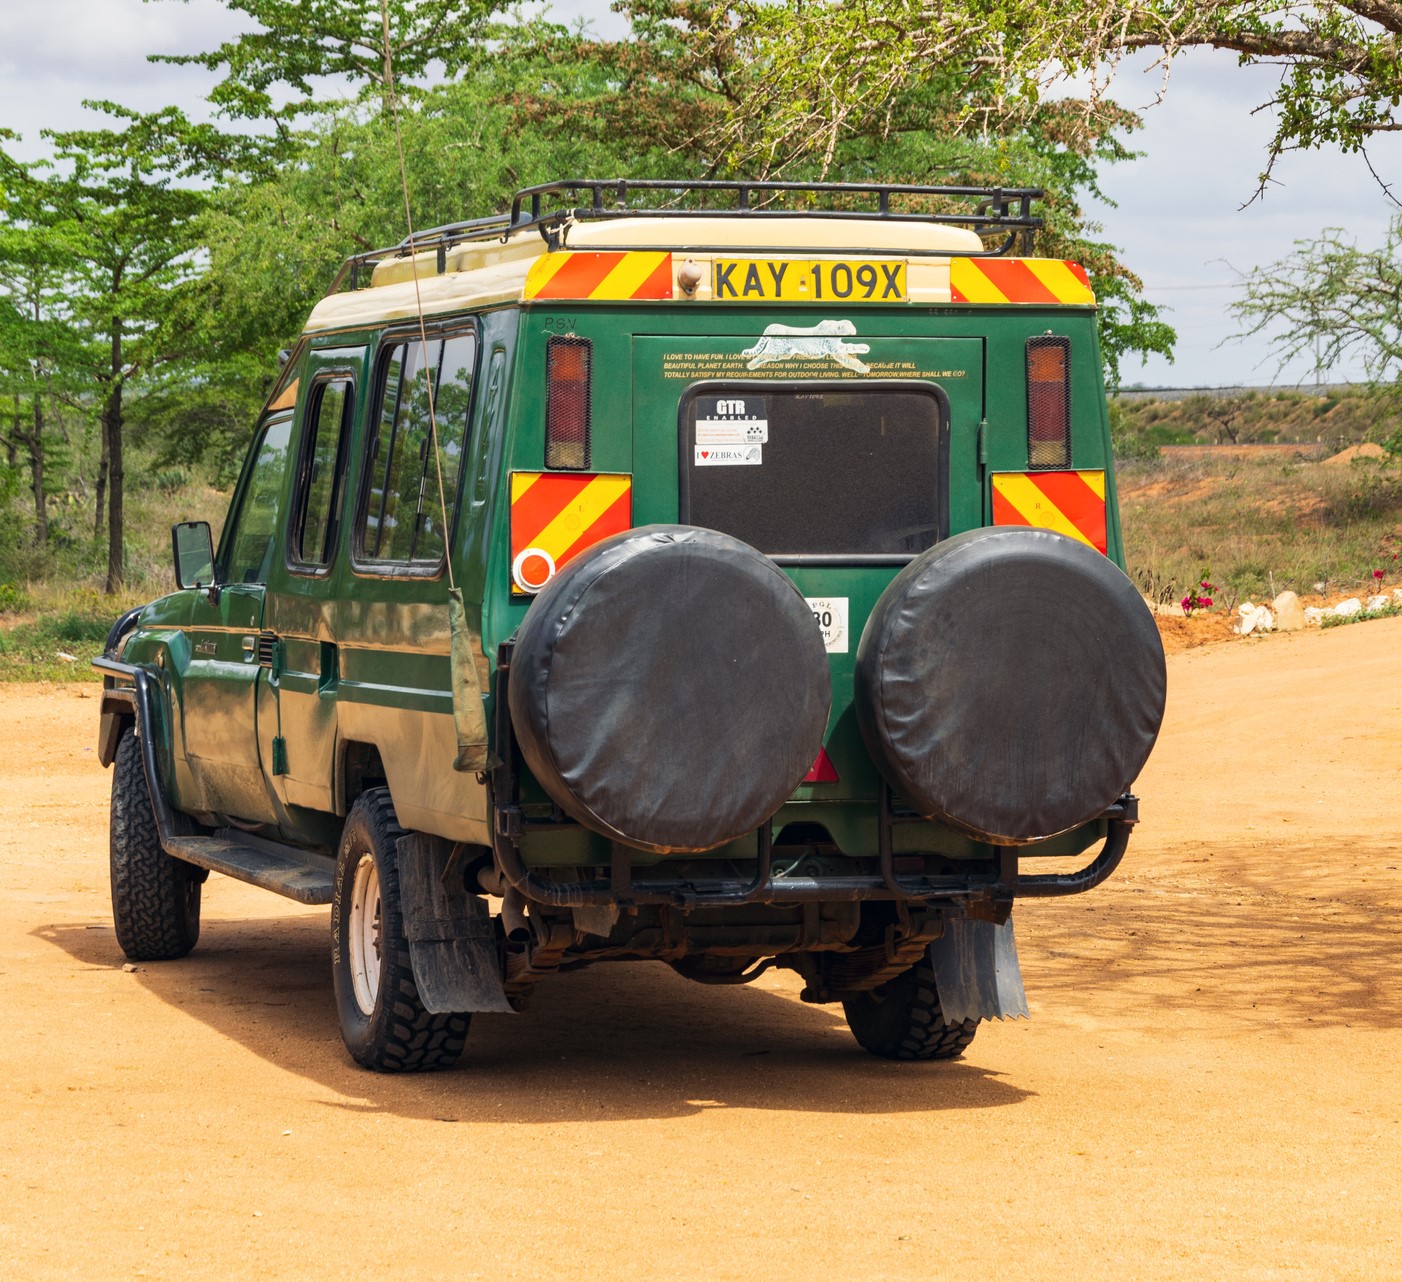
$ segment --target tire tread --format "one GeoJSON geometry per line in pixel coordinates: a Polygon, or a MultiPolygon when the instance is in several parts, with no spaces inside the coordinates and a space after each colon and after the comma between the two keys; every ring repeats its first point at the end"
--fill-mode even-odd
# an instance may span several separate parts
{"type": "Polygon", "coordinates": [[[843,1002],[851,1032],[863,1048],[883,1058],[906,1061],[956,1059],[972,1043],[980,1021],[945,1022],[939,999],[933,966],[927,956],[873,994],[859,994],[843,1002]]]}
{"type": "Polygon", "coordinates": [[[173,960],[187,955],[199,940],[200,874],[195,868],[166,854],[162,847],[142,761],[140,741],[134,732],[127,732],[120,741],[114,762],[110,819],[110,865],[113,914],[117,940],[125,955],[133,961],[173,960]]]}
{"type": "MultiPolygon", "coordinates": [[[[469,1014],[432,1014],[424,1007],[416,986],[400,906],[396,842],[407,833],[398,823],[388,788],[366,790],[355,803],[347,820],[347,831],[357,819],[365,823],[377,860],[381,882],[381,938],[394,944],[382,967],[380,1008],[364,1030],[347,1028],[346,1003],[355,1009],[353,996],[338,994],[338,1005],[342,1008],[341,1029],[348,1050],[361,1066],[380,1072],[424,1072],[451,1068],[462,1054],[470,1022],[469,1014]]],[[[349,893],[348,869],[338,868],[333,916],[340,921],[343,895],[349,893]]],[[[350,984],[338,977],[338,990],[350,984]]],[[[347,861],[344,839],[340,859],[347,861]]]]}

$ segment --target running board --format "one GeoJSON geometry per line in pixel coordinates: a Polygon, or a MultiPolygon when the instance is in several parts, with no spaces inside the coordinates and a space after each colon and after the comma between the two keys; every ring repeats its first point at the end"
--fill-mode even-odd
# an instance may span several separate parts
{"type": "Polygon", "coordinates": [[[251,884],[305,904],[328,904],[333,901],[335,860],[227,828],[218,830],[212,836],[172,836],[163,844],[167,853],[186,862],[251,884]]]}

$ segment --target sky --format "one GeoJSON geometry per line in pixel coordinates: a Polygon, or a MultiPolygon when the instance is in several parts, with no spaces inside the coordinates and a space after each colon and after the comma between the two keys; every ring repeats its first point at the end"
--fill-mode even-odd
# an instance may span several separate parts
{"type": "MultiPolygon", "coordinates": [[[[1123,381],[1154,386],[1291,385],[1315,381],[1307,362],[1280,371],[1264,338],[1238,340],[1228,305],[1240,295],[1239,277],[1264,270],[1326,227],[1342,227],[1364,247],[1380,243],[1392,206],[1360,159],[1328,151],[1285,156],[1264,199],[1251,201],[1272,129],[1269,115],[1251,110],[1269,98],[1278,73],[1268,68],[1240,68],[1232,55],[1198,50],[1177,63],[1163,103],[1150,106],[1159,88],[1158,73],[1122,68],[1112,94],[1123,106],[1144,110],[1144,128],[1130,140],[1141,158],[1103,170],[1102,189],[1115,206],[1094,206],[1104,239],[1121,248],[1121,259],[1142,277],[1150,300],[1166,307],[1179,336],[1175,361],[1125,362],[1123,381]]],[[[102,117],[81,107],[83,99],[109,99],[143,111],[174,103],[199,118],[201,101],[215,77],[201,69],[147,63],[146,54],[203,51],[238,33],[246,19],[213,0],[45,0],[33,4],[7,0],[0,7],[0,125],[23,136],[12,152],[27,159],[43,154],[39,128],[93,127],[102,117]]],[[[560,20],[585,19],[603,36],[622,34],[623,26],[604,0],[559,0],[550,7],[560,20]]],[[[1402,190],[1402,136],[1378,144],[1371,152],[1375,169],[1402,190]]],[[[1339,380],[1360,376],[1358,368],[1341,368],[1332,376],[1339,380]]]]}

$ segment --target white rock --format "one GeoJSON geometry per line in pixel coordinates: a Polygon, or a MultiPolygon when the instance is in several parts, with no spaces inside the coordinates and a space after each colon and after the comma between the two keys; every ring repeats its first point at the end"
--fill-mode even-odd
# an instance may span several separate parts
{"type": "Polygon", "coordinates": [[[1328,611],[1319,607],[1306,607],[1303,612],[1304,621],[1306,625],[1318,625],[1321,619],[1328,611]]]}
{"type": "Polygon", "coordinates": [[[1305,626],[1306,614],[1300,603],[1298,596],[1292,591],[1285,591],[1278,595],[1272,604],[1277,630],[1286,631],[1299,630],[1305,626]]]}
{"type": "Polygon", "coordinates": [[[1402,604],[1402,589],[1394,588],[1392,591],[1392,596],[1395,603],[1402,604]]]}
{"type": "Polygon", "coordinates": [[[1238,607],[1240,621],[1232,630],[1242,636],[1265,633],[1273,630],[1274,622],[1270,609],[1263,605],[1257,606],[1248,602],[1238,607]]]}
{"type": "Polygon", "coordinates": [[[1386,595],[1380,593],[1369,598],[1366,604],[1366,611],[1372,613],[1388,608],[1392,603],[1391,599],[1386,595]]]}
{"type": "Polygon", "coordinates": [[[1363,607],[1361,601],[1357,598],[1351,598],[1335,605],[1330,613],[1340,617],[1348,617],[1360,613],[1363,607]]]}

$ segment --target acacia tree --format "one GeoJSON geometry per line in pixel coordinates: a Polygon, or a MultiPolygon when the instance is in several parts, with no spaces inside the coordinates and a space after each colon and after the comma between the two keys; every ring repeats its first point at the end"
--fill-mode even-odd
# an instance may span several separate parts
{"type": "Polygon", "coordinates": [[[8,404],[8,430],[0,434],[13,464],[21,451],[25,454],[34,512],[33,544],[42,548],[49,536],[46,492],[48,408],[54,401],[55,381],[72,368],[73,333],[62,318],[64,295],[62,269],[53,252],[53,245],[33,229],[0,228],[0,394],[8,404]]]}
{"type": "Polygon", "coordinates": [[[1159,49],[1165,75],[1177,54],[1192,47],[1212,47],[1236,52],[1242,61],[1282,67],[1280,87],[1263,107],[1274,111],[1276,126],[1261,179],[1262,185],[1284,151],[1330,145],[1360,152],[1374,136],[1402,129],[1402,5],[1398,0],[1008,0],[854,0],[837,6],[803,0],[740,0],[736,4],[686,6],[738,44],[746,60],[765,68],[765,75],[751,83],[725,137],[731,146],[821,153],[851,121],[880,116],[890,98],[914,83],[958,77],[963,105],[952,125],[961,131],[999,130],[1026,118],[1068,73],[1086,76],[1092,89],[1081,103],[1088,121],[1110,106],[1106,93],[1125,50],[1159,49]]]}
{"type": "MultiPolygon", "coordinates": [[[[634,152],[662,171],[647,176],[714,176],[989,186],[1039,186],[1047,191],[1039,252],[1078,260],[1089,269],[1101,306],[1101,337],[1108,378],[1117,382],[1120,359],[1129,352],[1171,354],[1175,333],[1142,296],[1142,284],[1085,213],[1086,196],[1098,196],[1098,169],[1131,156],[1123,138],[1139,125],[1137,117],[1111,103],[1052,98],[1038,93],[1034,75],[1041,57],[1014,51],[998,69],[980,62],[973,21],[946,6],[938,10],[940,61],[908,76],[902,58],[891,60],[902,6],[856,0],[840,5],[713,3],[708,0],[634,0],[621,6],[633,25],[630,37],[619,41],[594,41],[558,27],[545,29],[525,48],[544,63],[545,74],[517,75],[512,105],[524,128],[582,138],[634,152]]],[[[921,206],[928,212],[951,212],[936,199],[921,206]]],[[[1062,29],[1046,29],[1043,41],[1063,39],[1062,29]]],[[[933,53],[921,36],[922,57],[933,53]]]]}
{"type": "Polygon", "coordinates": [[[1393,456],[1402,456],[1402,381],[1402,219],[1394,216],[1381,247],[1361,250],[1341,229],[1329,228],[1315,241],[1302,241],[1280,262],[1243,278],[1244,294],[1231,308],[1247,334],[1268,334],[1281,367],[1302,357],[1311,361],[1320,376],[1350,359],[1357,360],[1381,397],[1381,415],[1392,424],[1379,434],[1393,456]]]}
{"type": "Polygon", "coordinates": [[[355,98],[376,98],[386,105],[392,76],[402,95],[435,70],[450,79],[459,75],[479,50],[491,15],[503,7],[504,0],[299,0],[223,0],[227,7],[248,16],[258,28],[207,52],[188,55],[155,55],[151,61],[197,66],[226,73],[209,98],[227,117],[274,122],[286,138],[290,121],[326,109],[346,95],[336,92],[335,81],[350,85],[355,98]],[[387,4],[391,38],[385,45],[382,6],[387,4]],[[278,102],[279,89],[287,100],[278,102]]]}
{"type": "Polygon", "coordinates": [[[47,472],[54,426],[66,442],[61,416],[64,408],[81,405],[85,398],[79,373],[88,361],[82,338],[71,323],[69,249],[64,236],[47,221],[45,210],[33,200],[38,189],[29,171],[0,153],[0,305],[0,394],[7,403],[9,426],[3,440],[12,466],[24,453],[34,510],[33,544],[41,547],[48,542],[47,472]]]}
{"type": "Polygon", "coordinates": [[[194,222],[208,200],[206,192],[185,184],[203,173],[205,135],[174,108],[144,116],[109,104],[92,104],[111,113],[117,128],[43,133],[55,150],[43,173],[7,163],[10,186],[22,193],[29,231],[43,230],[64,251],[69,376],[86,378],[94,389],[102,448],[97,485],[97,532],[107,525],[106,592],[115,593],[123,582],[126,414],[130,391],[185,353],[181,334],[172,327],[173,301],[196,274],[194,222]]]}

